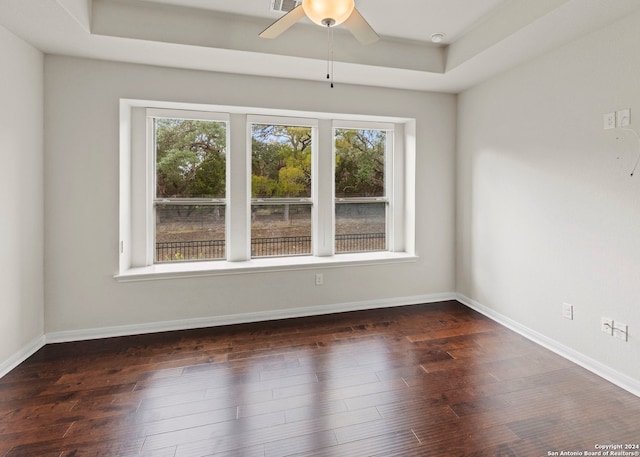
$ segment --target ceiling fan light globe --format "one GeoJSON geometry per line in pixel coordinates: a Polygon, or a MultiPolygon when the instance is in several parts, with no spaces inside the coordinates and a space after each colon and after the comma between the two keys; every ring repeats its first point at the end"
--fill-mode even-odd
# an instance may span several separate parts
{"type": "Polygon", "coordinates": [[[347,20],[351,15],[355,6],[355,0],[303,0],[302,7],[307,17],[313,22],[322,26],[327,26],[329,21],[329,26],[336,26],[341,24],[347,20]]]}

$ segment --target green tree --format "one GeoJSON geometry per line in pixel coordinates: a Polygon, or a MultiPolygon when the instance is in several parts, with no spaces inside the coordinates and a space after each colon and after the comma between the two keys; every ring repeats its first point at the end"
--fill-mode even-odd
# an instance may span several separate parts
{"type": "Polygon", "coordinates": [[[380,130],[337,129],[335,135],[336,158],[335,179],[336,197],[367,197],[384,195],[384,176],[386,131],[380,130]]]}
{"type": "Polygon", "coordinates": [[[225,124],[221,122],[188,120],[182,119],[156,119],[156,177],[157,187],[156,192],[158,197],[175,198],[219,198],[225,196],[226,176],[226,133],[225,124]]]}
{"type": "Polygon", "coordinates": [[[252,128],[252,194],[253,198],[276,197],[309,197],[311,193],[311,129],[307,127],[299,127],[255,124],[252,128]]]}
{"type": "Polygon", "coordinates": [[[278,190],[281,195],[285,197],[294,197],[304,195],[305,189],[305,175],[303,170],[295,166],[285,166],[279,170],[279,182],[278,190]]]}
{"type": "Polygon", "coordinates": [[[274,196],[276,192],[278,186],[278,182],[265,176],[252,175],[252,198],[268,198],[274,196]]]}

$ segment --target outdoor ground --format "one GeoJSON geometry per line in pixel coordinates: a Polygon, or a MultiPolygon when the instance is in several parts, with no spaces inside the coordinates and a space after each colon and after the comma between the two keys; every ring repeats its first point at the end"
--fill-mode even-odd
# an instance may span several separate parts
{"type": "MultiPolygon", "coordinates": [[[[156,223],[157,261],[202,260],[218,258],[224,258],[225,223],[224,216],[220,211],[203,214],[199,213],[194,218],[194,213],[182,209],[182,215],[175,211],[171,213],[158,213],[156,223]],[[186,243],[180,246],[176,243],[186,243]]],[[[252,246],[252,255],[261,256],[294,255],[311,253],[311,216],[309,206],[302,210],[292,209],[287,221],[281,207],[275,210],[271,207],[262,207],[252,212],[251,237],[253,241],[252,246]],[[304,237],[296,240],[291,237],[304,237]]],[[[385,222],[383,214],[365,214],[358,215],[339,215],[336,227],[336,235],[353,235],[357,237],[372,233],[378,234],[385,233],[385,222]]],[[[337,243],[336,252],[350,252],[356,250],[384,250],[384,240],[379,238],[374,240],[359,240],[357,247],[351,239],[349,245],[337,243]]]]}

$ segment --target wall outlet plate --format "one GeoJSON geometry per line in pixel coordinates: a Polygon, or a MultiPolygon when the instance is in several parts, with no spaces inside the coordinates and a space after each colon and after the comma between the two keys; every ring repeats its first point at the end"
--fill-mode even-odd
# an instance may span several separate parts
{"type": "Polygon", "coordinates": [[[630,125],[630,109],[624,109],[616,112],[616,127],[626,127],[630,125]]]}
{"type": "Polygon", "coordinates": [[[612,129],[616,127],[616,114],[615,112],[612,112],[604,114],[604,128],[605,130],[612,129]]]}
{"type": "Polygon", "coordinates": [[[573,320],[573,305],[567,303],[563,303],[562,308],[562,314],[564,318],[571,320],[573,320]]]}
{"type": "Polygon", "coordinates": [[[611,336],[613,335],[613,326],[614,324],[613,319],[604,317],[602,317],[601,320],[601,331],[611,336]]]}

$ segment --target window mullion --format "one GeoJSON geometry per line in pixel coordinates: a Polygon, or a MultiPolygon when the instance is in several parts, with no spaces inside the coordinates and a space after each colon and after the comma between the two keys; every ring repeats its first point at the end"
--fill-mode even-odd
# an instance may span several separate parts
{"type": "Polygon", "coordinates": [[[312,181],[313,185],[314,211],[313,215],[314,241],[313,253],[317,256],[332,256],[334,252],[334,244],[333,240],[334,234],[334,151],[333,126],[331,120],[319,120],[317,139],[313,149],[315,153],[313,157],[314,163],[313,169],[314,175],[312,181]]]}
{"type": "Polygon", "coordinates": [[[250,186],[251,182],[250,177],[250,144],[250,130],[247,124],[247,116],[243,114],[231,114],[228,138],[227,195],[227,207],[228,215],[226,220],[227,256],[227,261],[245,261],[250,259],[250,186]]]}

